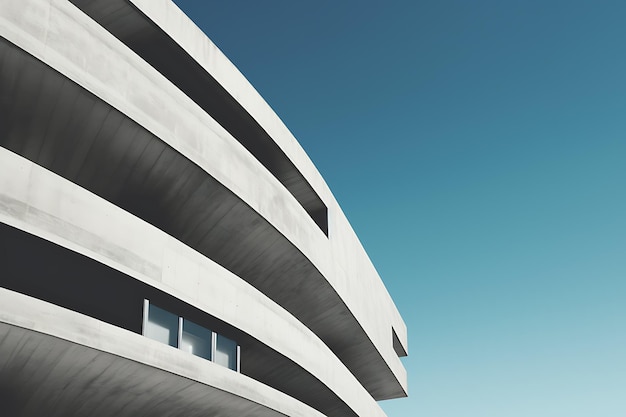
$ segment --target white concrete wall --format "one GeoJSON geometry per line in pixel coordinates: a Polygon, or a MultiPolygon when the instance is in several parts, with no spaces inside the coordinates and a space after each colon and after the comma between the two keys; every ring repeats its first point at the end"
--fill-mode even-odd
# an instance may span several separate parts
{"type": "MultiPolygon", "coordinates": [[[[327,186],[300,146],[283,124],[245,79],[212,43],[168,0],[133,0],[134,4],[168,33],[232,93],[275,140],[307,179],[328,207],[330,237],[326,238],[290,193],[253,157],[219,125],[193,102],[111,35],[68,2],[61,0],[4,0],[0,5],[0,34],[118,109],[186,156],[227,187],[269,221],[308,257],[340,295],[364,329],[398,379],[406,388],[406,373],[392,347],[391,330],[392,325],[406,347],[406,328],[376,271],[327,186]]],[[[132,247],[141,253],[151,249],[132,247]]],[[[144,268],[149,271],[154,266],[146,264],[144,268]]]]}
{"type": "Polygon", "coordinates": [[[331,259],[330,265],[320,264],[326,255],[316,259],[316,264],[325,267],[322,271],[341,296],[375,343],[396,374],[406,381],[406,374],[393,349],[389,350],[391,325],[395,330],[406,351],[408,351],[407,328],[374,267],[329,188],[299,143],[276,114],[246,79],[228,59],[192,21],[169,0],[129,0],[167,33],[217,80],[255,119],[270,135],[304,176],[327,206],[329,213],[329,235],[331,259]]]}
{"type": "Polygon", "coordinates": [[[315,334],[285,310],[242,279],[162,231],[77,185],[7,150],[0,148],[0,222],[7,224],[87,256],[174,296],[187,303],[238,328],[291,360],[316,377],[330,389],[359,415],[384,417],[383,411],[345,366],[315,334]]]}
{"type": "MultiPolygon", "coordinates": [[[[0,287],[0,323],[33,331],[50,336],[49,342],[53,343],[53,338],[59,338],[89,348],[112,354],[147,366],[156,368],[183,377],[261,405],[282,414],[295,417],[325,417],[322,413],[274,389],[229,369],[136,334],[69,310],[0,287]]],[[[224,407],[227,411],[233,396],[223,396],[224,407]]],[[[15,354],[15,352],[2,352],[6,354],[15,354]]],[[[0,337],[3,330],[0,326],[0,337]]],[[[46,371],[53,372],[53,368],[46,371]]]]}

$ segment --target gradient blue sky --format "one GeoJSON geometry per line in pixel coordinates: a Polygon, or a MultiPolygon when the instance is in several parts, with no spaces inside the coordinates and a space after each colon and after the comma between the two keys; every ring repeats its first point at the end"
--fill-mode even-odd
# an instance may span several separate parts
{"type": "Polygon", "coordinates": [[[302,144],[334,192],[373,261],[409,327],[410,356],[403,361],[409,373],[410,398],[381,402],[389,416],[460,417],[626,417],[626,1],[455,1],[451,0],[405,1],[215,1],[179,0],[175,1],[222,50],[260,92],[302,144]]]}

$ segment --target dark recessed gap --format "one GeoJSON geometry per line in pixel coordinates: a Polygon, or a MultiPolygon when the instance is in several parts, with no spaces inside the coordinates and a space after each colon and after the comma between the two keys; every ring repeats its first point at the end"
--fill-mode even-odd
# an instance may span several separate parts
{"type": "Polygon", "coordinates": [[[405,349],[396,333],[394,328],[392,326],[392,342],[394,350],[398,356],[399,357],[406,357],[408,354],[405,349]]]}
{"type": "Polygon", "coordinates": [[[3,268],[0,277],[0,287],[42,300],[105,322],[138,334],[142,334],[143,305],[144,299],[148,299],[155,304],[236,341],[241,345],[241,373],[301,401],[331,417],[357,417],[353,410],[313,375],[291,360],[248,334],[217,318],[173,296],[88,257],[41,238],[0,222],[0,262],[3,268]]]}

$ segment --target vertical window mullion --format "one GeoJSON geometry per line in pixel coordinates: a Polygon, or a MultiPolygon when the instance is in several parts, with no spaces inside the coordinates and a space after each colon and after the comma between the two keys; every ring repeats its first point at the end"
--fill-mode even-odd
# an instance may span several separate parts
{"type": "Polygon", "coordinates": [[[215,362],[217,346],[217,333],[213,331],[211,333],[211,361],[214,362],[215,362]]]}
{"type": "Polygon", "coordinates": [[[180,349],[181,349],[182,344],[183,328],[183,317],[179,316],[178,319],[178,329],[177,348],[180,349]]]}
{"type": "Polygon", "coordinates": [[[241,346],[239,345],[237,345],[236,356],[236,372],[240,373],[240,366],[241,350],[241,346]]]}
{"type": "Polygon", "coordinates": [[[142,335],[146,336],[146,330],[148,321],[149,313],[149,300],[144,298],[143,309],[142,332],[142,335]]]}

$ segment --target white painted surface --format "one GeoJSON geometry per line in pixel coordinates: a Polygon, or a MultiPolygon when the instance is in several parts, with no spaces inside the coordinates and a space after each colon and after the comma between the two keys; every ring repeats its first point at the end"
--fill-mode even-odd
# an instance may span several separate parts
{"type": "MultiPolygon", "coordinates": [[[[406,327],[364,250],[325,183],[296,140],[269,107],[223,54],[168,0],[133,0],[134,4],[168,33],[229,90],[268,132],[304,175],[328,207],[330,238],[326,238],[296,201],[271,174],[219,125],[151,67],[129,51],[112,36],[68,2],[60,0],[5,0],[0,5],[0,34],[123,112],[196,163],[230,189],[269,221],[313,262],[339,294],[363,327],[400,382],[406,387],[406,373],[391,345],[391,326],[406,348],[406,327]]],[[[175,295],[190,294],[209,296],[217,282],[195,278],[206,272],[206,261],[194,259],[201,256],[157,232],[124,223],[94,221],[92,216],[110,216],[110,208],[103,208],[102,202],[80,202],[89,206],[88,211],[76,213],[76,190],[61,188],[52,193],[50,186],[55,182],[50,175],[20,162],[15,169],[32,170],[32,177],[3,181],[2,188],[15,196],[11,203],[18,212],[8,214],[7,222],[18,222],[27,230],[46,230],[47,237],[82,253],[89,252],[91,256],[128,274],[157,282],[175,295]],[[57,230],[48,229],[69,212],[73,219],[57,230]],[[122,234],[131,236],[127,247],[110,247],[122,234]],[[139,228],[144,235],[128,232],[127,227],[139,228]]],[[[226,300],[216,300],[212,309],[223,316],[233,316],[235,326],[253,327],[235,319],[241,308],[234,291],[226,290],[226,300]]],[[[288,355],[296,355],[292,347],[284,346],[288,355]]],[[[262,321],[256,324],[262,328],[267,327],[262,321]]]]}
{"type": "MultiPolygon", "coordinates": [[[[313,375],[334,392],[360,416],[384,416],[383,411],[345,366],[316,335],[286,311],[246,282],[214,262],[151,225],[82,188],[7,150],[0,148],[0,221],[87,256],[174,296],[187,303],[238,328],[291,360],[313,375]]],[[[61,321],[56,326],[64,327],[61,321]]]]}
{"type": "MultiPolygon", "coordinates": [[[[0,287],[0,323],[25,329],[68,341],[78,345],[104,352],[183,377],[261,405],[277,412],[290,416],[309,416],[324,417],[321,413],[287,395],[275,390],[241,374],[150,339],[57,306],[0,287]]],[[[228,402],[233,400],[231,396],[224,396],[224,407],[228,410],[228,402]]],[[[53,366],[46,372],[54,372],[53,366]]],[[[16,353],[4,351],[5,355],[16,353]]],[[[4,329],[0,326],[0,336],[4,329]]]]}

